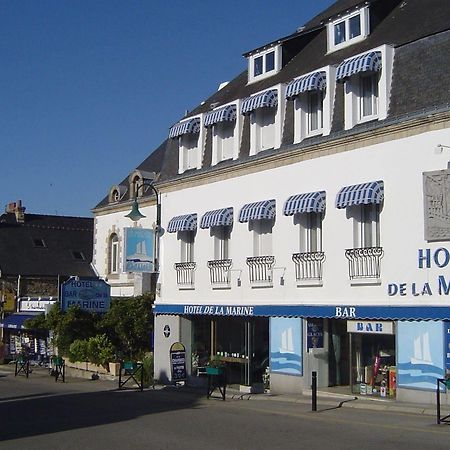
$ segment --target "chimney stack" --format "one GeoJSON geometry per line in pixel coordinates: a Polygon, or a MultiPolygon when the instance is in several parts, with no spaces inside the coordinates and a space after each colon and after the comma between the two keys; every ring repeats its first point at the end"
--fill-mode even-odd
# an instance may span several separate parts
{"type": "Polygon", "coordinates": [[[22,206],[22,202],[23,201],[19,200],[17,202],[13,202],[8,204],[6,208],[6,212],[9,213],[15,213],[17,223],[24,223],[25,219],[25,210],[26,208],[22,206]]]}

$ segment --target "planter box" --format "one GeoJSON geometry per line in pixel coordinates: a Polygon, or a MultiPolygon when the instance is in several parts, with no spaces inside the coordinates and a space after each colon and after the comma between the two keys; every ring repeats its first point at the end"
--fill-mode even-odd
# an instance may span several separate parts
{"type": "Polygon", "coordinates": [[[206,374],[209,375],[220,375],[224,374],[225,370],[223,367],[206,367],[206,374]]]}

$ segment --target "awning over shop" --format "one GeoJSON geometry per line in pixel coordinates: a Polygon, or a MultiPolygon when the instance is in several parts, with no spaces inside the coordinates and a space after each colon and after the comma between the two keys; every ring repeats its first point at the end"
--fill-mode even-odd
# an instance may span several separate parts
{"type": "Polygon", "coordinates": [[[272,107],[277,106],[278,102],[278,93],[276,89],[271,89],[258,94],[249,97],[244,100],[241,107],[241,113],[245,115],[245,114],[249,114],[253,111],[259,108],[268,107],[272,107]]]}
{"type": "Polygon", "coordinates": [[[0,321],[0,328],[24,330],[25,329],[24,323],[26,320],[34,318],[41,313],[35,312],[37,313],[29,313],[25,314],[19,313],[12,314],[0,321]]]}
{"type": "Polygon", "coordinates": [[[382,57],[380,51],[373,51],[351,58],[345,60],[337,66],[336,77],[336,81],[340,81],[343,82],[347,78],[355,74],[369,71],[373,72],[381,70],[382,64],[382,57]]]}
{"type": "Polygon", "coordinates": [[[356,319],[365,320],[450,320],[450,308],[442,306],[406,306],[402,307],[390,306],[381,306],[329,305],[325,306],[303,305],[294,306],[268,305],[219,305],[155,304],[154,309],[154,314],[180,315],[238,316],[249,317],[287,317],[345,319],[352,320],[356,319]]]}
{"type": "Polygon", "coordinates": [[[204,229],[216,226],[230,226],[233,222],[233,210],[232,206],[227,208],[224,208],[216,210],[206,212],[201,219],[200,228],[204,229]]]}
{"type": "Polygon", "coordinates": [[[240,212],[239,217],[239,222],[244,223],[250,220],[272,219],[275,217],[276,207],[276,200],[272,199],[247,204],[243,206],[240,212]]]}
{"type": "Polygon", "coordinates": [[[197,213],[189,214],[174,217],[170,220],[168,225],[167,230],[170,233],[181,231],[194,231],[197,227],[197,213]]]}
{"type": "Polygon", "coordinates": [[[206,113],[204,119],[204,126],[207,127],[215,124],[220,122],[229,121],[234,121],[236,118],[236,104],[231,104],[206,113]]]}
{"type": "Polygon", "coordinates": [[[322,71],[318,71],[301,77],[293,80],[287,85],[286,91],[286,95],[285,95],[287,99],[293,99],[297,95],[309,91],[321,90],[325,89],[326,85],[326,73],[322,71]]]}
{"type": "Polygon", "coordinates": [[[325,191],[316,191],[318,192],[305,193],[294,195],[289,197],[285,203],[283,210],[283,214],[287,216],[293,215],[297,213],[323,212],[325,208],[326,195],[325,191]]]}
{"type": "Polygon", "coordinates": [[[341,189],[338,193],[336,199],[336,208],[342,209],[350,206],[364,204],[381,204],[384,198],[384,185],[383,181],[374,181],[372,182],[347,186],[341,189]]]}
{"type": "Polygon", "coordinates": [[[180,122],[171,127],[169,133],[169,138],[175,138],[185,134],[192,133],[199,133],[200,129],[200,120],[199,116],[194,118],[180,122]]]}

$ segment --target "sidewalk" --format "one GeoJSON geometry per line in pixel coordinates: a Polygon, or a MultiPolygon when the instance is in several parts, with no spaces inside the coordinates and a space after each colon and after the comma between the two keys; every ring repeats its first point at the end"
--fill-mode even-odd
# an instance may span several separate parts
{"type": "MultiPolygon", "coordinates": [[[[317,392],[317,410],[322,411],[327,409],[350,408],[380,411],[388,411],[421,415],[437,416],[436,405],[415,403],[408,403],[390,399],[384,399],[367,396],[350,395],[332,392],[320,391],[317,392]]],[[[231,387],[227,387],[226,400],[265,401],[270,401],[296,403],[308,405],[312,405],[311,396],[311,391],[307,391],[297,394],[273,394],[269,392],[258,394],[253,394],[243,393],[238,390],[231,387]]],[[[155,390],[177,391],[181,393],[190,394],[194,394],[197,396],[206,396],[206,387],[201,387],[183,386],[179,387],[168,385],[154,385],[156,386],[144,389],[144,391],[155,390]]],[[[49,375],[48,369],[36,366],[32,366],[33,371],[30,375],[30,382],[35,377],[44,377],[54,382],[49,375]]],[[[118,382],[118,377],[109,376],[104,378],[100,377],[95,383],[97,386],[101,384],[110,388],[115,386],[118,382]]],[[[0,373],[14,373],[15,366],[12,364],[7,365],[0,365],[0,373]]],[[[66,373],[66,380],[68,387],[71,381],[77,380],[81,381],[80,377],[75,378],[73,373],[69,374],[66,373]]],[[[441,410],[441,416],[450,414],[450,406],[442,405],[441,410]]],[[[212,400],[216,400],[215,396],[219,397],[219,392],[217,389],[213,394],[212,400]]]]}

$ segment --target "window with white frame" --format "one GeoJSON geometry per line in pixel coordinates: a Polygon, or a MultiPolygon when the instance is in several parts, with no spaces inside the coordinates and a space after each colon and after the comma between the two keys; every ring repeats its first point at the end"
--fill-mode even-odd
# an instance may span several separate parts
{"type": "Polygon", "coordinates": [[[222,121],[214,124],[213,129],[213,152],[215,157],[215,161],[219,162],[227,160],[232,159],[234,155],[235,139],[234,140],[235,135],[236,121],[222,121]]]}
{"type": "Polygon", "coordinates": [[[249,65],[248,70],[248,81],[250,82],[260,80],[278,72],[281,68],[281,46],[276,46],[256,53],[248,57],[248,61],[249,65]]]}
{"type": "Polygon", "coordinates": [[[379,219],[380,215],[380,205],[372,203],[368,204],[356,205],[349,207],[349,213],[353,218],[353,234],[354,248],[365,248],[380,247],[380,223],[379,219]]]}
{"type": "Polygon", "coordinates": [[[299,225],[299,249],[300,253],[313,253],[322,251],[322,226],[323,214],[320,212],[310,212],[306,213],[299,213],[295,215],[295,220],[299,225]]]}
{"type": "Polygon", "coordinates": [[[249,223],[250,229],[253,233],[253,256],[268,256],[273,254],[272,243],[272,232],[274,224],[274,219],[260,219],[258,220],[250,220],[249,223]]]}
{"type": "Polygon", "coordinates": [[[115,232],[109,237],[108,254],[108,274],[117,274],[119,271],[119,241],[118,236],[115,232]]]}
{"type": "Polygon", "coordinates": [[[369,35],[370,31],[369,7],[365,7],[358,10],[342,16],[330,22],[327,27],[328,29],[328,51],[334,51],[360,41],[369,35]]]}
{"type": "Polygon", "coordinates": [[[185,231],[178,231],[178,238],[181,244],[180,247],[181,252],[180,255],[180,262],[194,262],[194,249],[195,231],[187,230],[185,231]]]}
{"type": "Polygon", "coordinates": [[[323,128],[323,91],[311,91],[307,93],[308,111],[308,123],[307,130],[309,135],[317,134],[321,132],[323,128]]]}
{"type": "Polygon", "coordinates": [[[215,226],[211,228],[211,234],[214,239],[214,260],[222,260],[229,259],[229,244],[231,232],[231,226],[215,226]]]}
{"type": "Polygon", "coordinates": [[[276,107],[267,107],[265,108],[258,108],[251,113],[251,141],[252,153],[255,154],[261,151],[273,148],[275,147],[276,135],[276,107]]]}
{"type": "Polygon", "coordinates": [[[378,91],[379,73],[362,73],[359,78],[359,118],[360,122],[377,118],[378,112],[378,91]]]}
{"type": "Polygon", "coordinates": [[[182,157],[183,163],[183,171],[196,168],[198,167],[198,156],[199,134],[197,133],[188,133],[179,137],[179,146],[182,157]]]}

